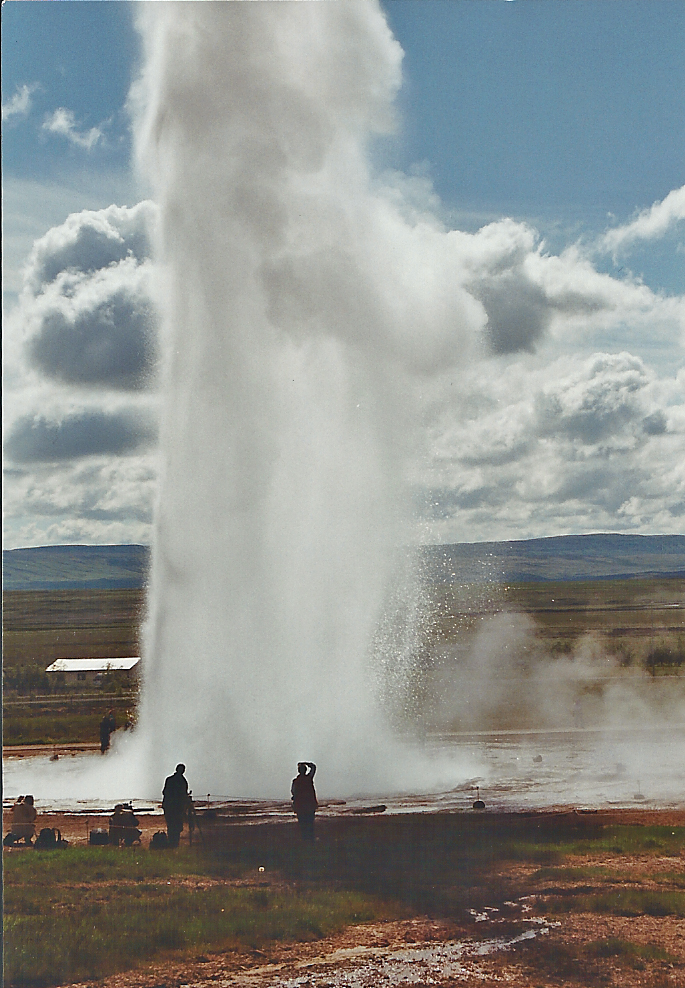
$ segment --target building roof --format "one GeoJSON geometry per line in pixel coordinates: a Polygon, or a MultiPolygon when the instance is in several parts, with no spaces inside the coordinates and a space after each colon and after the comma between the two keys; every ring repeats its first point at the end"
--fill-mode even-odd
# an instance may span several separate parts
{"type": "Polygon", "coordinates": [[[140,657],[128,657],[124,658],[59,658],[46,668],[46,672],[95,672],[118,671],[131,671],[140,661],[140,657]]]}

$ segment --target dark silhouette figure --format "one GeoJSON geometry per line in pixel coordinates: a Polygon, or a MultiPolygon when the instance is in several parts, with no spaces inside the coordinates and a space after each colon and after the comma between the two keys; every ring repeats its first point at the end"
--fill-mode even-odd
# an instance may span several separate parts
{"type": "Polygon", "coordinates": [[[298,775],[293,779],[291,787],[291,794],[293,809],[297,816],[302,839],[308,841],[314,841],[314,823],[315,813],[318,806],[313,780],[316,770],[316,764],[309,762],[300,762],[297,767],[298,775]]]}
{"type": "Polygon", "coordinates": [[[100,751],[103,756],[109,747],[109,737],[116,729],[116,722],[114,718],[114,711],[110,710],[108,714],[107,712],[100,722],[100,751]]]}
{"type": "Polygon", "coordinates": [[[176,766],[174,774],[166,778],[163,790],[162,806],[166,823],[169,847],[178,847],[184,819],[187,812],[189,799],[188,792],[188,783],[184,776],[185,766],[181,763],[176,766]]]}
{"type": "Polygon", "coordinates": [[[12,808],[11,825],[11,833],[15,840],[22,840],[28,845],[30,845],[35,834],[36,826],[37,812],[34,805],[34,798],[31,794],[24,796],[20,796],[12,808]]]}
{"type": "Polygon", "coordinates": [[[122,840],[127,847],[140,842],[142,832],[138,827],[138,819],[134,816],[131,804],[116,804],[113,815],[109,818],[109,843],[118,846],[122,840]]]}

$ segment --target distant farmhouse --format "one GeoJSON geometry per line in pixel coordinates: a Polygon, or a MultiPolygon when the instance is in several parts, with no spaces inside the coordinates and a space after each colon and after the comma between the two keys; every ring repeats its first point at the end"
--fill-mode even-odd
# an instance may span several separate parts
{"type": "Polygon", "coordinates": [[[121,673],[132,686],[138,681],[140,669],[140,657],[128,657],[126,658],[63,658],[55,660],[46,670],[46,674],[63,674],[64,682],[67,686],[101,685],[107,673],[121,673]]]}

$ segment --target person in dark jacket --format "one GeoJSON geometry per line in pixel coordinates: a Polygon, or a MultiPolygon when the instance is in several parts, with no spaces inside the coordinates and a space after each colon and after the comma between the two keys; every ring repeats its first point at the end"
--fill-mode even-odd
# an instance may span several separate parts
{"type": "Polygon", "coordinates": [[[162,808],[164,813],[166,823],[169,847],[178,847],[181,833],[183,829],[183,823],[188,807],[188,783],[184,776],[185,766],[180,762],[176,767],[174,774],[166,778],[163,790],[162,808]]]}
{"type": "Polygon", "coordinates": [[[313,780],[316,770],[316,764],[309,762],[300,762],[297,767],[298,775],[293,779],[291,787],[291,794],[293,809],[297,816],[302,839],[308,841],[314,841],[314,823],[315,813],[318,806],[313,780]]]}
{"type": "Polygon", "coordinates": [[[115,728],[115,723],[112,710],[109,713],[104,715],[100,723],[99,731],[100,737],[100,743],[101,753],[103,754],[110,748],[110,736],[115,728]]]}

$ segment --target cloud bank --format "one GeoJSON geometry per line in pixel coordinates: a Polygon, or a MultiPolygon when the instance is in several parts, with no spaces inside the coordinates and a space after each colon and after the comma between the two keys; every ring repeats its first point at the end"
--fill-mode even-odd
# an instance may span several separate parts
{"type": "Polygon", "coordinates": [[[156,371],[159,349],[157,319],[150,288],[153,269],[149,243],[156,216],[155,206],[146,200],[131,208],[116,206],[73,214],[34,243],[23,270],[23,285],[18,304],[5,322],[5,403],[6,519],[10,541],[17,544],[69,541],[147,541],[154,490],[156,443],[156,371]]]}
{"type": "MultiPolygon", "coordinates": [[[[418,430],[424,438],[406,463],[419,513],[419,538],[431,541],[462,541],[601,530],[647,532],[681,530],[685,516],[685,479],[680,465],[685,423],[682,360],[684,299],[653,292],[646,284],[600,272],[578,243],[555,255],[529,224],[504,218],[473,233],[447,229],[435,212],[435,197],[415,197],[411,181],[386,174],[376,188],[375,219],[389,236],[384,246],[377,241],[374,277],[384,283],[386,312],[377,316],[381,332],[369,338],[362,311],[369,298],[357,297],[359,345],[391,362],[417,395],[418,430]],[[417,332],[427,305],[435,315],[430,336],[417,332]],[[665,367],[653,364],[661,352],[669,362],[665,367]],[[394,271],[399,249],[405,253],[401,267],[394,271]],[[406,301],[410,284],[415,302],[406,301]]],[[[149,244],[158,211],[147,200],[129,208],[116,206],[74,214],[36,241],[24,267],[24,287],[5,333],[6,386],[16,398],[6,404],[6,459],[26,471],[52,449],[60,463],[101,454],[114,465],[139,456],[151,463],[160,342],[152,289],[154,273],[149,244]],[[131,427],[131,414],[141,416],[139,427],[131,427]]],[[[313,333],[337,291],[337,310],[349,305],[345,255],[332,251],[323,266],[304,252],[296,264],[270,263],[262,272],[271,318],[298,341],[313,333]]],[[[137,505],[132,529],[143,542],[149,535],[137,505]]]]}
{"type": "Polygon", "coordinates": [[[5,455],[16,464],[47,463],[78,459],[99,455],[122,455],[153,445],[156,440],[156,430],[154,424],[131,412],[107,413],[97,410],[69,415],[61,421],[52,421],[39,417],[23,417],[15,421],[5,441],[5,455]]]}

